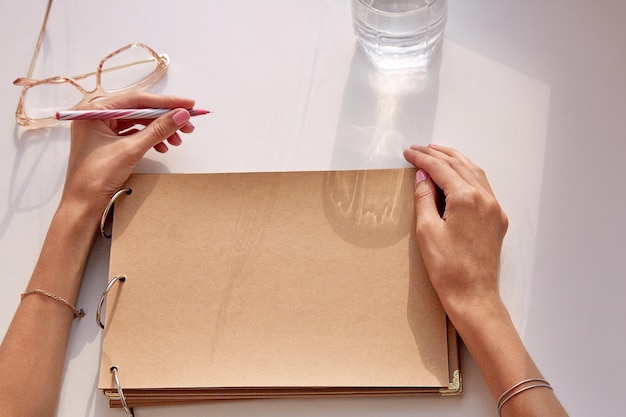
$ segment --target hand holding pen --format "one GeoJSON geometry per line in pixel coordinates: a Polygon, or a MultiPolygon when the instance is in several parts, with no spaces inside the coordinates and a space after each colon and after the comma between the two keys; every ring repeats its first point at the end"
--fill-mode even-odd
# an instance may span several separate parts
{"type": "Polygon", "coordinates": [[[82,196],[83,201],[90,201],[100,211],[105,207],[112,195],[122,187],[136,164],[152,146],[159,153],[167,152],[170,146],[178,146],[182,144],[181,134],[191,134],[195,128],[190,121],[191,113],[188,109],[194,109],[194,99],[173,96],[157,95],[144,92],[135,92],[116,96],[91,103],[81,109],[87,112],[114,111],[118,109],[165,109],[158,118],[154,111],[149,118],[146,114],[139,119],[78,120],[72,121],[72,138],[65,191],[67,195],[82,196]],[[96,187],[93,179],[97,177],[96,187]]]}

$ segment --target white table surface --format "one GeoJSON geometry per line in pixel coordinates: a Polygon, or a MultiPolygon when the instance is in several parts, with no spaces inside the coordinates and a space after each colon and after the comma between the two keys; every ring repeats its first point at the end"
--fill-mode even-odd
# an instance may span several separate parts
{"type": "MultiPolygon", "coordinates": [[[[439,143],[457,147],[485,169],[511,222],[502,253],[501,291],[528,349],[572,416],[623,415],[626,398],[621,392],[626,365],[625,302],[626,195],[623,182],[626,177],[626,29],[623,23],[626,5],[622,0],[593,1],[569,0],[504,2],[493,0],[451,0],[443,52],[428,78],[380,77],[365,61],[352,35],[349,0],[122,1],[56,0],[34,76],[70,75],[93,70],[101,57],[127,43],[139,40],[172,57],[169,73],[152,91],[191,96],[216,113],[195,119],[196,132],[164,156],[151,151],[137,169],[142,172],[207,172],[338,169],[406,166],[400,151],[411,144],[439,143]]],[[[45,7],[46,0],[3,1],[0,17],[0,127],[5,144],[0,155],[0,333],[4,334],[31,273],[62,188],[69,143],[68,125],[33,131],[16,128],[13,115],[20,90],[10,82],[26,73],[45,7]]],[[[462,349],[464,394],[454,398],[310,399],[232,402],[135,410],[137,416],[463,416],[496,416],[495,406],[470,356],[462,349]]],[[[101,239],[95,245],[78,305],[87,309],[88,317],[75,323],[71,337],[59,411],[60,416],[122,416],[122,409],[110,409],[96,384],[102,335],[93,316],[107,277],[109,242],[101,239]]]]}

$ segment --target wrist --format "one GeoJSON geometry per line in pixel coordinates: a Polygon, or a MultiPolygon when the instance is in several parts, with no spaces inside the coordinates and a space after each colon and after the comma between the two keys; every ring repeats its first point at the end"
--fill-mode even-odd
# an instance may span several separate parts
{"type": "Polygon", "coordinates": [[[447,313],[450,319],[461,336],[467,333],[476,334],[491,327],[504,325],[507,326],[512,325],[512,323],[508,310],[497,292],[496,294],[486,295],[477,300],[457,300],[444,306],[447,313]]]}
{"type": "Polygon", "coordinates": [[[51,229],[54,229],[56,234],[61,233],[66,237],[77,243],[84,241],[91,243],[98,229],[101,215],[101,211],[105,208],[98,208],[94,205],[89,203],[71,200],[63,198],[60,203],[55,213],[51,223],[51,229]]]}
{"type": "Polygon", "coordinates": [[[27,289],[39,289],[62,298],[75,306],[82,279],[82,275],[98,229],[98,223],[95,208],[66,199],[62,199],[51,221],[39,258],[27,289]]]}
{"type": "Polygon", "coordinates": [[[514,384],[524,379],[541,377],[541,375],[530,357],[521,339],[506,307],[499,296],[485,300],[480,305],[466,306],[457,309],[449,316],[457,331],[481,372],[495,399],[514,384]]]}

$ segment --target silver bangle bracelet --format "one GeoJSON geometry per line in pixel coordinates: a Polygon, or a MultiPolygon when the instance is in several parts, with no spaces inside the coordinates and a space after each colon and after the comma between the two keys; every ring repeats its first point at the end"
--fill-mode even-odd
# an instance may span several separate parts
{"type": "Polygon", "coordinates": [[[515,396],[523,392],[534,388],[543,387],[550,388],[548,389],[552,390],[552,386],[545,379],[537,378],[530,378],[519,382],[508,389],[500,396],[497,402],[498,415],[501,417],[501,410],[505,403],[515,396]],[[537,382],[537,383],[520,388],[521,386],[531,382],[537,382]],[[518,388],[516,391],[513,391],[518,388]]]}

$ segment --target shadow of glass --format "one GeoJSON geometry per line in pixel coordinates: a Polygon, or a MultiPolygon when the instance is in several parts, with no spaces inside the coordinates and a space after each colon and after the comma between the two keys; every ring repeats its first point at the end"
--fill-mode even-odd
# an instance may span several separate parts
{"type": "Polygon", "coordinates": [[[385,169],[376,171],[360,170],[331,171],[326,174],[323,187],[324,205],[326,215],[335,232],[344,239],[360,247],[387,247],[406,237],[414,222],[414,212],[412,204],[414,169],[385,169]]]}
{"type": "Polygon", "coordinates": [[[447,334],[424,317],[438,316],[440,320],[445,320],[445,315],[428,277],[414,232],[415,216],[413,205],[414,170],[388,170],[381,176],[368,175],[368,170],[407,167],[408,163],[403,159],[403,150],[414,144],[427,144],[431,142],[436,118],[439,93],[439,73],[441,65],[441,52],[437,53],[428,71],[404,71],[382,72],[375,67],[357,44],[354,53],[342,101],[331,167],[324,184],[324,203],[326,214],[335,231],[343,238],[361,247],[380,248],[396,244],[406,239],[410,267],[407,300],[407,321],[413,333],[417,349],[427,370],[437,374],[439,352],[436,348],[447,340],[447,334]]]}
{"type": "Polygon", "coordinates": [[[436,54],[428,71],[417,71],[405,70],[384,72],[376,68],[367,57],[360,47],[356,44],[348,78],[343,96],[338,125],[334,151],[331,163],[331,169],[352,169],[395,168],[407,165],[402,156],[402,151],[412,144],[426,144],[431,142],[436,114],[439,91],[439,72],[441,64],[441,53],[436,54]]]}

